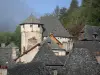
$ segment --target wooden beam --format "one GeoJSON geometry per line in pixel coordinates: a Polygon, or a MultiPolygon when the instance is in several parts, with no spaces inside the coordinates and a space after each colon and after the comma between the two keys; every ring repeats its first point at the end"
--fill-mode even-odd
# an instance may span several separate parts
{"type": "Polygon", "coordinates": [[[14,60],[14,61],[18,60],[18,59],[31,51],[38,46],[40,46],[40,43],[37,44],[27,51],[25,52],[24,53],[14,60]]]}

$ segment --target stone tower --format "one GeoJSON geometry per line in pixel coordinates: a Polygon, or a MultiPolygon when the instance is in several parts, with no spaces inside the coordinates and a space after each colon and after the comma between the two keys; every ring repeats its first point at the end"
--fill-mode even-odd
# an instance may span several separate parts
{"type": "MultiPolygon", "coordinates": [[[[44,25],[39,23],[41,22],[32,15],[30,15],[24,22],[20,24],[21,28],[21,54],[23,54],[23,53],[31,48],[36,45],[36,44],[41,42],[42,40],[43,26],[41,25],[44,25]]],[[[24,57],[25,62],[28,60],[26,59],[30,59],[28,61],[32,60],[32,59],[38,51],[38,47],[34,50],[35,52],[34,51],[32,55],[34,56],[31,56],[31,54],[26,56],[27,57],[24,57]]]]}

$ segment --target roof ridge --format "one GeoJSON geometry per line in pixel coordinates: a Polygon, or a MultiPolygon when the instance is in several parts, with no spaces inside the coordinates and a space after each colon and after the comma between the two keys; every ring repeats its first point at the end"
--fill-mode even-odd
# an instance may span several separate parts
{"type": "Polygon", "coordinates": [[[37,16],[35,16],[31,14],[31,15],[22,22],[21,25],[24,24],[36,24],[34,23],[39,24],[40,24],[40,20],[35,17],[37,16]]]}

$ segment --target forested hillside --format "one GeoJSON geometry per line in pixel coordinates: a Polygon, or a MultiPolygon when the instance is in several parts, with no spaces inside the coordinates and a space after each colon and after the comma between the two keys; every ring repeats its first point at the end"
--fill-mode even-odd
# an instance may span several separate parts
{"type": "Polygon", "coordinates": [[[78,6],[78,1],[76,0],[72,0],[72,1],[69,8],[68,9],[64,7],[63,8],[59,8],[59,6],[56,7],[54,11],[56,14],[56,15],[60,20],[66,29],[68,29],[73,36],[78,36],[79,31],[83,28],[84,25],[87,25],[100,26],[100,13],[99,15],[100,11],[99,8],[100,10],[100,0],[82,0],[81,6],[78,6]]]}

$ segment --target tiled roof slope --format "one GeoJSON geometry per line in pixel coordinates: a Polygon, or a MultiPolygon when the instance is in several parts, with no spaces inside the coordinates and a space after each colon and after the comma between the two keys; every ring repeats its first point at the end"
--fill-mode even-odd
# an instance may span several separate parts
{"type": "Polygon", "coordinates": [[[8,69],[8,75],[50,75],[48,70],[46,68],[43,63],[39,62],[35,62],[33,63],[32,61],[31,63],[23,64],[22,64],[10,69],[8,69]]]}
{"type": "Polygon", "coordinates": [[[80,32],[82,32],[79,37],[80,40],[85,40],[83,39],[92,40],[96,40],[100,41],[100,26],[95,26],[85,25],[82,31],[80,32]],[[96,38],[93,36],[96,35],[96,38]]]}
{"type": "Polygon", "coordinates": [[[39,50],[39,52],[38,52],[33,60],[33,63],[35,60],[35,62],[39,61],[44,63],[46,65],[64,65],[62,63],[55,55],[52,51],[48,44],[46,43],[44,43],[39,50]]]}
{"type": "Polygon", "coordinates": [[[72,50],[74,51],[70,54],[65,66],[66,66],[66,75],[99,75],[100,73],[100,66],[96,60],[95,56],[93,56],[91,52],[87,49],[83,48],[76,48],[72,50]]]}
{"type": "Polygon", "coordinates": [[[74,48],[86,48],[90,50],[91,52],[95,53],[96,52],[100,52],[100,42],[98,41],[78,41],[74,43],[74,48]]]}
{"type": "Polygon", "coordinates": [[[0,48],[0,65],[7,65],[9,67],[7,68],[15,66],[17,64],[13,61],[12,56],[12,49],[11,48],[7,49],[9,48],[0,48]]]}
{"type": "Polygon", "coordinates": [[[51,50],[52,49],[61,49],[58,44],[57,44],[49,37],[48,36],[46,40],[43,41],[46,43],[50,43],[51,50]]]}
{"type": "Polygon", "coordinates": [[[69,33],[63,26],[59,20],[54,16],[50,16],[52,15],[49,16],[41,17],[40,21],[43,25],[44,23],[44,27],[46,30],[43,34],[43,36],[47,36],[49,35],[47,34],[54,33],[54,36],[63,37],[72,37],[69,33]]]}
{"type": "Polygon", "coordinates": [[[26,24],[40,24],[40,22],[36,17],[31,14],[28,18],[21,23],[21,25],[26,24]]]}

